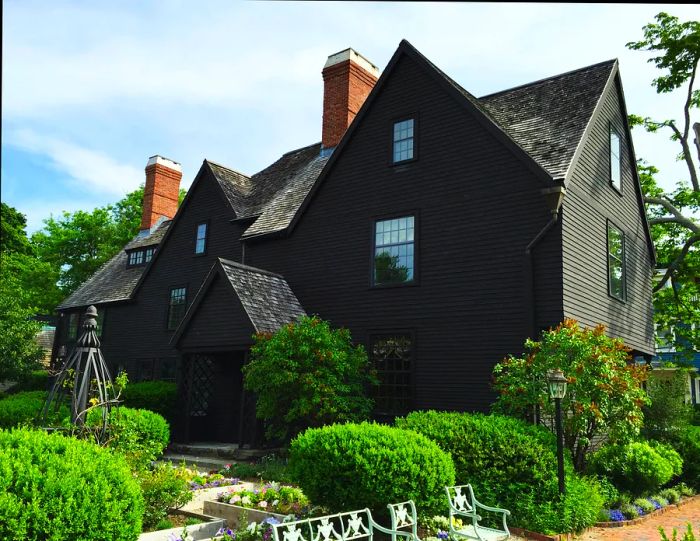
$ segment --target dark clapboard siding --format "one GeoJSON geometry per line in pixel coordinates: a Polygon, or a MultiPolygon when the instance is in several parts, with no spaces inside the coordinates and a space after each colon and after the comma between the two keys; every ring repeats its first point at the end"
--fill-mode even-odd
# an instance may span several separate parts
{"type": "Polygon", "coordinates": [[[202,176],[191,188],[186,205],[180,210],[182,214],[172,225],[167,240],[160,245],[158,255],[132,303],[109,307],[105,324],[106,335],[103,341],[105,357],[115,366],[131,360],[147,357],[175,359],[180,353],[168,343],[174,331],[167,331],[166,325],[170,288],[181,286],[187,286],[187,303],[189,307],[208,272],[218,257],[224,257],[236,261],[240,260],[240,245],[237,239],[241,233],[240,226],[230,224],[229,220],[235,217],[233,211],[225,200],[218,185],[205,167],[202,176]],[[194,244],[197,224],[208,220],[208,242],[205,256],[194,255],[194,244]]]}
{"type": "MultiPolygon", "coordinates": [[[[507,354],[521,351],[527,326],[523,272],[525,247],[550,217],[539,192],[543,186],[521,162],[408,57],[403,57],[337,160],[334,167],[289,238],[248,243],[245,263],[282,274],[308,313],[316,313],[336,326],[349,327],[355,342],[367,344],[370,334],[397,331],[415,334],[414,407],[448,409],[487,409],[494,398],[490,385],[492,366],[507,354]],[[374,218],[415,214],[417,222],[417,286],[369,288],[371,250],[374,218]],[[417,161],[401,166],[390,166],[390,140],[393,121],[414,114],[417,119],[417,161]]],[[[560,298],[543,302],[542,317],[549,317],[548,324],[560,321],[555,308],[561,305],[560,298]]],[[[543,246],[543,254],[560,258],[554,230],[543,246]]],[[[546,279],[551,281],[561,263],[537,265],[551,270],[546,279]]]]}
{"type": "Polygon", "coordinates": [[[654,349],[650,283],[652,274],[652,264],[632,172],[634,162],[625,133],[621,110],[619,89],[617,80],[604,98],[602,113],[598,117],[572,177],[563,206],[563,258],[564,280],[563,295],[565,316],[577,319],[585,325],[606,324],[611,335],[623,338],[626,344],[639,352],[653,353],[654,349]],[[627,301],[623,303],[608,295],[607,262],[607,219],[625,233],[627,281],[627,301]],[[609,184],[609,121],[613,123],[621,137],[623,157],[622,195],[609,184]]]}

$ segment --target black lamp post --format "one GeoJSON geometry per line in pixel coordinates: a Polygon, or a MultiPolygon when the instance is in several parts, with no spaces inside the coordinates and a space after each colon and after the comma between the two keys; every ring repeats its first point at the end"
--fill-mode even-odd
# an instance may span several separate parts
{"type": "Polygon", "coordinates": [[[567,380],[560,368],[549,372],[548,377],[548,381],[550,397],[555,400],[555,414],[557,443],[558,469],[559,492],[562,497],[565,492],[564,463],[563,450],[563,433],[562,420],[561,401],[566,394],[567,380]]]}

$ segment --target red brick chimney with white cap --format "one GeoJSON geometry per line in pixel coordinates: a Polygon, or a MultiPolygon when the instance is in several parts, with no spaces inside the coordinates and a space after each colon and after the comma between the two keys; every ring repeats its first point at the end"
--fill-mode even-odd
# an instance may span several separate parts
{"type": "Polygon", "coordinates": [[[338,144],[378,79],[379,75],[379,69],[353,49],[349,48],[343,51],[329,56],[322,72],[324,83],[322,149],[334,148],[338,144]]]}
{"type": "Polygon", "coordinates": [[[149,158],[145,171],[146,179],[143,202],[141,230],[147,230],[153,227],[161,217],[172,219],[178,210],[179,189],[182,176],[182,169],[180,164],[162,156],[156,155],[149,158]]]}

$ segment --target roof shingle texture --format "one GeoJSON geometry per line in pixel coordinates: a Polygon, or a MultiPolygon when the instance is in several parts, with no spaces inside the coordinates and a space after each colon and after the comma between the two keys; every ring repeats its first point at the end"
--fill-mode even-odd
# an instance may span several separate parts
{"type": "MultiPolygon", "coordinates": [[[[121,250],[118,254],[104,264],[85,282],[62,302],[56,309],[60,310],[125,300],[129,299],[133,289],[147,266],[127,267],[127,254],[126,250],[121,250]]],[[[128,244],[125,249],[156,244],[162,239],[171,222],[166,220],[148,237],[141,238],[137,237],[128,244]]]]}
{"type": "Polygon", "coordinates": [[[236,292],[248,316],[257,332],[274,332],[284,325],[306,314],[284,277],[223,259],[219,259],[226,276],[236,292]]]}

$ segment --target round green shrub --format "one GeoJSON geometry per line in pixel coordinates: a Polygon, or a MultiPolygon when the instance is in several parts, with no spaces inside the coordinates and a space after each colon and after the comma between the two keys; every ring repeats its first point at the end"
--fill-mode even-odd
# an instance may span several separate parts
{"type": "Polygon", "coordinates": [[[139,488],[123,458],[93,444],[57,434],[48,434],[42,431],[23,429],[15,429],[10,431],[0,430],[0,539],[7,541],[72,541],[80,539],[131,541],[136,539],[141,531],[141,519],[143,511],[143,499],[139,488]]]}
{"type": "Polygon", "coordinates": [[[47,370],[34,370],[25,376],[7,391],[11,394],[15,394],[19,392],[34,391],[43,391],[47,392],[50,390],[49,385],[49,374],[47,370]]]}
{"type": "Polygon", "coordinates": [[[170,432],[168,423],[162,416],[149,410],[119,407],[112,410],[110,417],[110,432],[109,447],[124,455],[132,466],[141,467],[161,456],[169,441],[170,432]]]}
{"type": "Polygon", "coordinates": [[[621,505],[620,510],[626,519],[629,520],[639,517],[639,512],[636,506],[630,503],[625,503],[621,505]]]}
{"type": "Polygon", "coordinates": [[[659,443],[633,442],[625,444],[613,444],[604,446],[589,457],[589,467],[592,472],[605,476],[619,489],[635,495],[641,495],[655,490],[670,480],[678,469],[678,463],[682,464],[682,460],[672,448],[659,443]]]}
{"type": "Polygon", "coordinates": [[[122,395],[123,405],[133,409],[144,409],[152,411],[159,414],[171,423],[174,419],[177,400],[177,386],[175,382],[159,381],[144,381],[136,383],[129,383],[124,389],[122,395]]]}
{"type": "Polygon", "coordinates": [[[193,495],[189,488],[189,484],[182,473],[169,464],[157,463],[150,469],[143,469],[137,472],[137,478],[144,497],[144,507],[143,524],[145,529],[161,529],[156,524],[166,519],[168,508],[178,508],[191,500],[193,495]]]}
{"type": "Polygon", "coordinates": [[[414,432],[377,424],[364,422],[360,424],[337,424],[305,431],[292,441],[290,449],[289,470],[310,500],[333,511],[343,511],[368,507],[376,512],[384,512],[388,503],[413,500],[422,515],[444,514],[447,510],[444,486],[454,484],[454,467],[450,456],[427,438],[414,432]]]}
{"type": "MultiPolygon", "coordinates": [[[[32,426],[36,425],[41,411],[48,394],[46,391],[26,391],[7,396],[0,401],[0,428],[10,428],[20,426],[32,426]]],[[[67,406],[63,406],[58,413],[52,414],[49,418],[49,424],[59,424],[63,418],[69,415],[69,411],[67,406]]]]}
{"type": "Polygon", "coordinates": [[[676,503],[680,500],[681,494],[677,489],[673,488],[668,488],[659,492],[659,496],[667,500],[672,504],[676,503]]]}
{"type": "Polygon", "coordinates": [[[554,436],[547,430],[508,416],[427,411],[410,413],[407,417],[396,420],[396,425],[401,428],[414,430],[430,438],[451,455],[455,464],[457,484],[471,483],[478,499],[483,503],[507,508],[511,511],[514,524],[527,529],[557,533],[575,531],[595,523],[602,501],[600,490],[594,480],[582,481],[575,476],[567,453],[565,467],[570,485],[575,486],[575,490],[567,490],[567,496],[563,503],[559,501],[558,488],[556,444],[554,436]],[[580,512],[575,512],[573,502],[580,500],[580,512]],[[578,497],[587,492],[595,492],[596,496],[578,497]]]}

